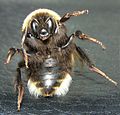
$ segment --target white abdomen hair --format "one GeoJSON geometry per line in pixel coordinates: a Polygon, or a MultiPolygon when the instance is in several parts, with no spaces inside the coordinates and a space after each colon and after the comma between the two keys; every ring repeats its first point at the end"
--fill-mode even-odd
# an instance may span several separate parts
{"type": "MultiPolygon", "coordinates": [[[[50,96],[56,95],[57,96],[62,96],[66,95],[69,90],[70,82],[71,84],[72,79],[70,75],[70,74],[67,73],[65,76],[65,77],[62,81],[59,87],[56,88],[53,94],[53,95],[50,96]]],[[[28,85],[28,89],[30,93],[30,94],[36,98],[38,98],[40,96],[45,96],[43,93],[42,88],[36,87],[37,82],[33,82],[30,78],[28,81],[27,87],[28,85]]],[[[48,81],[45,82],[48,83],[49,86],[50,80],[49,78],[48,81]]]]}

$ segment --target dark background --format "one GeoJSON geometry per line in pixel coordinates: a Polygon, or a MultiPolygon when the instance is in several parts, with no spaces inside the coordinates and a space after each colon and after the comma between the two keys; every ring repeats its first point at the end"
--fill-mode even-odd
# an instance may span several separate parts
{"type": "Polygon", "coordinates": [[[120,70],[120,0],[0,0],[0,115],[39,115],[37,114],[44,115],[77,115],[120,115],[120,70]],[[55,98],[57,97],[51,98],[46,98],[40,97],[42,98],[36,100],[29,95],[27,88],[21,110],[21,112],[17,113],[17,97],[13,89],[13,80],[15,72],[16,63],[17,63],[20,57],[16,56],[9,65],[4,65],[3,63],[8,50],[12,46],[16,47],[20,47],[21,38],[21,29],[22,23],[25,17],[32,11],[39,8],[48,8],[58,12],[61,16],[70,11],[77,10],[87,9],[91,12],[89,14],[78,17],[71,18],[66,24],[68,30],[68,34],[75,32],[75,30],[79,29],[88,34],[92,36],[97,38],[105,44],[107,48],[105,51],[102,51],[101,47],[89,42],[85,41],[77,41],[77,44],[82,47],[97,66],[103,70],[113,79],[118,82],[118,87],[116,87],[111,83],[105,79],[94,73],[92,73],[86,69],[81,70],[83,74],[82,76],[77,72],[73,77],[73,81],[71,85],[69,93],[65,97],[55,98]]]}

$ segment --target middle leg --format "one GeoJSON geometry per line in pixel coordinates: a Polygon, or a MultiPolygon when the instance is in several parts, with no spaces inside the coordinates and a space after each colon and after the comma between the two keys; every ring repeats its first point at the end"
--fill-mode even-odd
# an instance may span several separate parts
{"type": "Polygon", "coordinates": [[[103,43],[99,41],[95,38],[90,37],[87,35],[83,33],[79,30],[78,29],[75,33],[75,36],[82,40],[88,40],[95,43],[99,45],[104,49],[106,49],[106,48],[103,44],[103,43]]]}

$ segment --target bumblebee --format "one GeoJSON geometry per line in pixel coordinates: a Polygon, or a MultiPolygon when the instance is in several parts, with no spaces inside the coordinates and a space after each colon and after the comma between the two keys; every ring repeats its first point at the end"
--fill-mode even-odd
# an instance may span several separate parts
{"type": "Polygon", "coordinates": [[[17,53],[21,55],[22,59],[18,64],[17,68],[16,69],[16,76],[14,84],[14,86],[18,93],[18,111],[20,111],[22,101],[24,93],[24,89],[23,84],[21,77],[21,69],[23,68],[26,72],[27,82],[27,86],[29,91],[31,95],[37,98],[40,96],[49,97],[56,95],[57,96],[62,96],[66,95],[69,90],[69,87],[72,80],[71,74],[73,70],[73,66],[75,62],[75,57],[78,57],[79,61],[82,63],[87,65],[90,71],[95,72],[99,74],[107,79],[116,85],[118,83],[114,81],[106,75],[106,74],[96,67],[81,48],[75,44],[74,40],[77,38],[82,40],[86,40],[99,44],[103,49],[107,48],[101,42],[94,38],[90,37],[79,30],[75,31],[74,33],[69,36],[67,34],[67,29],[64,23],[74,16],[79,16],[83,14],[87,14],[89,10],[75,11],[71,12],[64,15],[62,17],[55,12],[51,10],[47,9],[39,9],[30,13],[25,19],[22,26],[22,33],[21,48],[16,49],[12,47],[12,48],[9,49],[6,60],[5,59],[5,64],[8,64],[11,60],[13,56],[17,53]]]}

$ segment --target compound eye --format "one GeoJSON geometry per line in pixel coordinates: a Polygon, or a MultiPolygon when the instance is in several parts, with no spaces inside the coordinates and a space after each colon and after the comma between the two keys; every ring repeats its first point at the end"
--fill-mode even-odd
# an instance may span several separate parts
{"type": "Polygon", "coordinates": [[[33,20],[31,24],[31,27],[34,34],[37,34],[39,26],[37,22],[34,20],[33,20]]]}
{"type": "Polygon", "coordinates": [[[51,28],[52,28],[52,21],[50,17],[47,21],[48,27],[51,28]]]}

